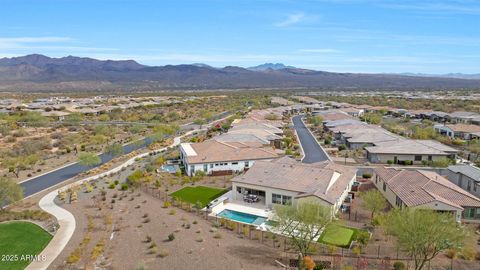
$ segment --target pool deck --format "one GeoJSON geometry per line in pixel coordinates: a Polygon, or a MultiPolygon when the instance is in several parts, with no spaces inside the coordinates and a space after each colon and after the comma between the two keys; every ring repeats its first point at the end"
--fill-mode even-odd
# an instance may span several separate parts
{"type": "Polygon", "coordinates": [[[224,201],[224,202],[219,204],[212,208],[212,212],[210,214],[211,216],[215,216],[217,215],[224,210],[230,210],[245,213],[262,217],[267,218],[271,218],[273,215],[273,211],[270,210],[265,208],[257,207],[246,206],[241,202],[231,201],[227,201],[229,202],[224,201]]]}

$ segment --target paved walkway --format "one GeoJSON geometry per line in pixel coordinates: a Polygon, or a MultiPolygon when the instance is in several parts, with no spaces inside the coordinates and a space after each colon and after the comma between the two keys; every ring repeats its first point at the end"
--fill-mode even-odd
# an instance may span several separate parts
{"type": "Polygon", "coordinates": [[[137,158],[141,158],[149,155],[150,152],[164,151],[168,148],[178,146],[181,142],[181,138],[205,129],[196,129],[174,138],[173,143],[167,147],[166,147],[141,154],[131,158],[124,163],[106,172],[83,179],[55,190],[49,193],[40,200],[39,204],[40,208],[54,216],[58,220],[59,227],[53,238],[44,250],[39,255],[40,258],[45,257],[46,261],[34,261],[25,269],[32,270],[40,270],[47,269],[50,264],[54,261],[63,250],[71,238],[76,228],[76,222],[74,216],[69,212],[60,206],[56,205],[54,201],[59,192],[66,190],[71,187],[89,181],[120,171],[121,169],[134,163],[137,158]]]}
{"type": "Polygon", "coordinates": [[[302,119],[304,115],[293,116],[292,121],[295,129],[302,149],[304,154],[302,161],[304,163],[312,163],[324,161],[331,159],[312,134],[308,128],[304,124],[302,119]]]}

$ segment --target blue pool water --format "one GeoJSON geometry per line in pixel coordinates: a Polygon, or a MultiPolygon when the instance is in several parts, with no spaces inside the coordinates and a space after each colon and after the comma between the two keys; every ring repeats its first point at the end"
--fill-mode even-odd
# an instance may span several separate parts
{"type": "Polygon", "coordinates": [[[176,167],[173,165],[164,165],[160,168],[164,171],[170,173],[175,173],[176,171],[176,167]]]}
{"type": "Polygon", "coordinates": [[[266,218],[250,214],[235,211],[231,210],[224,210],[217,215],[221,217],[222,217],[236,221],[255,225],[260,225],[266,221],[266,218]]]}

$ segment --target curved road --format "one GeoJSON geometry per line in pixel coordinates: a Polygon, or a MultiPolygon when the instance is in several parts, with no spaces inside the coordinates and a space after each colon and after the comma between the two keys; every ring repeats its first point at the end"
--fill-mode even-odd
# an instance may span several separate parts
{"type": "MultiPolygon", "coordinates": [[[[24,197],[30,196],[64,181],[73,177],[81,173],[89,170],[95,167],[98,167],[114,158],[113,156],[109,154],[104,153],[99,155],[101,159],[101,163],[93,167],[88,167],[75,163],[28,180],[21,183],[20,184],[24,191],[24,197]]],[[[124,154],[127,154],[133,151],[144,147],[151,143],[151,140],[147,138],[144,138],[141,144],[137,143],[133,143],[123,146],[124,154]]]]}
{"type": "MultiPolygon", "coordinates": [[[[89,167],[83,166],[77,163],[75,163],[65,167],[55,170],[25,181],[20,184],[24,191],[24,198],[35,194],[67,180],[81,173],[91,169],[94,167],[89,167]]],[[[124,154],[127,154],[133,151],[144,147],[150,144],[151,142],[150,138],[146,138],[140,143],[131,143],[124,146],[124,154]]],[[[101,163],[96,166],[98,167],[114,158],[109,154],[104,153],[99,155],[101,159],[101,163]]],[[[180,126],[181,130],[188,130],[199,129],[199,125],[188,123],[180,126]]],[[[216,119],[211,122],[215,122],[228,116],[231,112],[223,112],[213,117],[216,119]]]]}
{"type": "Polygon", "coordinates": [[[303,163],[312,163],[324,161],[331,160],[330,158],[323,148],[321,147],[312,134],[305,125],[302,120],[304,115],[293,116],[292,121],[298,137],[300,141],[304,154],[304,158],[302,160],[303,163]]]}

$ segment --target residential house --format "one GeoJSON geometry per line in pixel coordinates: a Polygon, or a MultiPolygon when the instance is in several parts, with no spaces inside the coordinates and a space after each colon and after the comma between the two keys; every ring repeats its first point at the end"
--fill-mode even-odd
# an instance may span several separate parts
{"type": "Polygon", "coordinates": [[[460,124],[448,124],[446,125],[438,124],[434,126],[435,131],[442,135],[447,136],[453,139],[460,138],[458,139],[469,140],[476,139],[480,138],[480,126],[469,124],[463,124],[458,123],[460,124]]]}
{"type": "Polygon", "coordinates": [[[373,181],[378,189],[385,197],[392,206],[399,208],[403,208],[430,209],[444,213],[452,213],[457,221],[480,222],[480,199],[460,188],[435,172],[423,170],[406,170],[391,168],[375,168],[373,181]]]}
{"type": "Polygon", "coordinates": [[[455,159],[458,152],[457,150],[433,140],[421,140],[397,139],[399,140],[382,142],[378,143],[374,146],[366,147],[368,162],[377,163],[384,163],[403,164],[410,161],[414,164],[421,164],[424,162],[429,162],[445,158],[455,159]]]}
{"type": "Polygon", "coordinates": [[[472,165],[462,164],[457,165],[453,165],[442,171],[442,172],[447,178],[447,179],[461,188],[480,198],[480,168],[472,165]]]}
{"type": "Polygon", "coordinates": [[[364,113],[364,109],[362,109],[351,107],[347,107],[349,108],[344,108],[340,110],[342,111],[353,117],[361,117],[364,113]]]}
{"type": "Polygon", "coordinates": [[[450,114],[449,117],[450,122],[455,123],[461,123],[468,124],[472,123],[472,119],[473,120],[480,117],[480,114],[472,112],[458,111],[450,114]]]}
{"type": "Polygon", "coordinates": [[[257,161],[254,166],[245,173],[232,179],[232,190],[234,194],[234,200],[242,201],[245,195],[252,194],[261,197],[260,203],[267,208],[273,208],[276,204],[284,205],[295,204],[303,202],[315,202],[331,208],[332,214],[336,213],[350,192],[352,185],[356,178],[356,169],[351,167],[339,165],[329,161],[311,164],[304,164],[287,157],[269,161],[257,161]]]}
{"type": "Polygon", "coordinates": [[[192,176],[198,171],[202,171],[206,174],[230,174],[243,171],[250,168],[257,160],[268,160],[279,157],[278,152],[271,147],[266,147],[258,143],[242,142],[226,142],[218,141],[214,139],[198,143],[183,143],[180,145],[181,159],[187,175],[192,176]]]}

